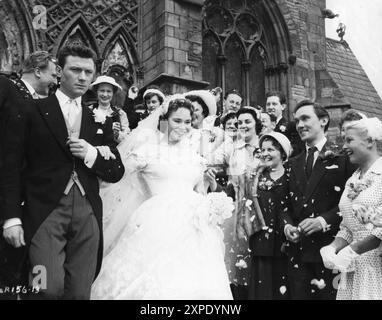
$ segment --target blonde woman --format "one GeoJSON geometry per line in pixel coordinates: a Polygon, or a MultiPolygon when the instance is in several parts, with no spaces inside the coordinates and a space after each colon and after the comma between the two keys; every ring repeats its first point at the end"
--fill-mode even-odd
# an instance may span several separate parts
{"type": "Polygon", "coordinates": [[[344,149],[348,155],[351,162],[359,166],[347,183],[339,204],[340,213],[343,218],[339,231],[334,241],[328,246],[321,248],[321,255],[326,267],[330,269],[339,269],[342,273],[337,295],[337,300],[378,300],[382,299],[382,259],[378,248],[381,244],[382,234],[382,228],[374,226],[371,222],[375,213],[382,207],[382,160],[377,150],[377,142],[382,140],[382,124],[377,118],[357,120],[346,127],[344,149]]]}

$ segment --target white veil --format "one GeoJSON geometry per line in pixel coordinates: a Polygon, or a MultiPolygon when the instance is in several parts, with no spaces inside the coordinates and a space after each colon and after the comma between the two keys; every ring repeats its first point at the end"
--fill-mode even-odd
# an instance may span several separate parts
{"type": "Polygon", "coordinates": [[[162,109],[160,108],[144,120],[140,122],[139,126],[118,146],[122,161],[125,167],[125,173],[122,179],[117,183],[113,184],[101,183],[100,194],[103,204],[103,224],[104,246],[104,256],[106,256],[114,247],[123,232],[128,232],[127,228],[130,226],[129,222],[133,213],[149,196],[149,191],[148,191],[143,178],[141,169],[145,168],[145,159],[140,157],[135,153],[138,148],[148,143],[153,144],[158,144],[162,135],[157,129],[159,118],[162,113],[162,109]]]}

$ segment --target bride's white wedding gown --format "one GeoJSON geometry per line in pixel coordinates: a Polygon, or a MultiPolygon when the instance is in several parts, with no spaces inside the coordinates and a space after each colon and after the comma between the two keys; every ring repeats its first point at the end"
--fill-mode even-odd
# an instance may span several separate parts
{"type": "Polygon", "coordinates": [[[223,236],[219,227],[208,224],[208,213],[202,205],[204,196],[194,191],[201,184],[203,169],[200,158],[187,143],[179,143],[173,146],[158,140],[158,133],[146,131],[147,136],[131,150],[120,150],[127,172],[127,177],[119,184],[106,188],[103,194],[105,220],[104,224],[105,234],[105,253],[101,271],[92,288],[92,299],[136,299],[197,300],[201,299],[222,300],[232,299],[228,277],[224,262],[224,253],[223,236]]]}

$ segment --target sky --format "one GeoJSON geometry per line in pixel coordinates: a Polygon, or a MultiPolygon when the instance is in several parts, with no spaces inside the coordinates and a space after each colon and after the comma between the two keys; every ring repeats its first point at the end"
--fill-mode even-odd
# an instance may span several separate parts
{"type": "Polygon", "coordinates": [[[382,0],[327,0],[327,9],[331,9],[335,13],[340,15],[339,17],[326,20],[326,33],[328,38],[339,39],[336,30],[340,22],[344,23],[347,27],[344,39],[348,42],[353,52],[356,56],[366,72],[380,96],[382,97],[382,0]]]}

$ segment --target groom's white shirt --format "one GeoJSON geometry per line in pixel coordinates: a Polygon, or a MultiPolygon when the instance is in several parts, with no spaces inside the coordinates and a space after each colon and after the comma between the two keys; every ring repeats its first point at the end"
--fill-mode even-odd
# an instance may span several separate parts
{"type": "MultiPolygon", "coordinates": [[[[76,109],[71,112],[75,112],[78,116],[82,111],[81,105],[82,101],[82,96],[75,99],[71,99],[67,96],[60,90],[58,89],[56,93],[56,96],[58,100],[61,110],[63,114],[64,118],[68,119],[68,115],[71,107],[76,109]]],[[[97,149],[89,144],[89,146],[87,153],[84,160],[85,165],[89,168],[92,168],[96,160],[97,156],[97,149]]],[[[19,218],[13,218],[5,221],[3,226],[3,230],[4,229],[23,224],[19,218]]]]}

